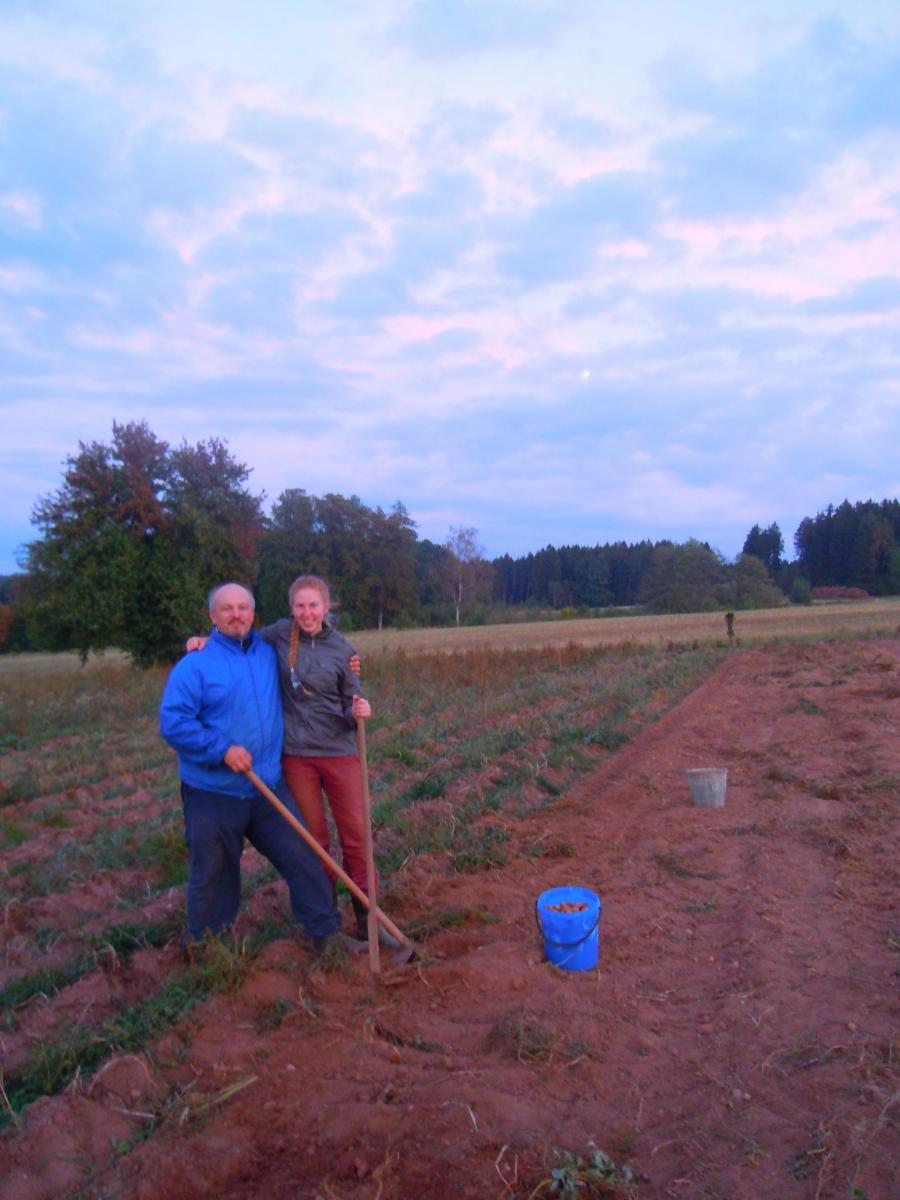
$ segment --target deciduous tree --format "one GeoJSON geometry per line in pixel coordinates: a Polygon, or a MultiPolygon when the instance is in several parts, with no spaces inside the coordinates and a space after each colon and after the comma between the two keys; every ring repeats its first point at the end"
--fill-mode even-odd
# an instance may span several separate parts
{"type": "Polygon", "coordinates": [[[260,500],[245,490],[249,469],[234,460],[224,444],[216,439],[171,450],[144,423],[114,424],[111,444],[81,442],[79,453],[68,458],[62,487],[37,502],[32,519],[44,536],[27,548],[30,641],[52,648],[75,648],[85,658],[90,651],[117,645],[141,666],[173,660],[182,650],[185,632],[206,626],[206,594],[211,584],[230,578],[252,583],[255,550],[261,524],[260,500]]]}
{"type": "Polygon", "coordinates": [[[671,613],[709,611],[721,606],[725,597],[726,569],[724,560],[707,545],[694,540],[681,545],[660,542],[654,549],[650,567],[643,580],[640,600],[654,611],[671,613]]]}
{"type": "Polygon", "coordinates": [[[448,555],[446,562],[446,583],[453,608],[456,626],[460,625],[463,606],[473,607],[476,603],[485,601],[490,595],[492,580],[491,566],[484,558],[482,548],[478,541],[476,529],[469,527],[451,527],[445,545],[448,555]]]}
{"type": "Polygon", "coordinates": [[[784,606],[787,602],[783,594],[770,577],[762,560],[752,554],[741,554],[738,559],[734,569],[733,606],[740,609],[769,608],[784,606]]]}

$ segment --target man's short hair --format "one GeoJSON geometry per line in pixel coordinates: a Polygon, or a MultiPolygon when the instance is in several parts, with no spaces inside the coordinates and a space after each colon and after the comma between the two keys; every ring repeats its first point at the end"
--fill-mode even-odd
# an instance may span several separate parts
{"type": "Polygon", "coordinates": [[[218,593],[225,588],[233,586],[238,587],[246,593],[250,601],[252,607],[255,612],[255,599],[252,592],[247,586],[234,581],[228,581],[214,586],[210,591],[208,595],[208,610],[212,611],[218,593]]]}

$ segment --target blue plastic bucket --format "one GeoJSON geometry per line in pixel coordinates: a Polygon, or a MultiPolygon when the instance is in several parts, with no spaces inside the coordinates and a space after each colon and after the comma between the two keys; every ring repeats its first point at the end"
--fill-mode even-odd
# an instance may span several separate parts
{"type": "Polygon", "coordinates": [[[577,887],[557,887],[544,892],[536,902],[536,919],[544,940],[544,954],[549,961],[562,969],[572,971],[592,970],[598,963],[599,929],[602,906],[600,898],[589,890],[577,887]],[[574,905],[584,904],[585,908],[577,912],[562,912],[550,910],[563,904],[574,905]]]}

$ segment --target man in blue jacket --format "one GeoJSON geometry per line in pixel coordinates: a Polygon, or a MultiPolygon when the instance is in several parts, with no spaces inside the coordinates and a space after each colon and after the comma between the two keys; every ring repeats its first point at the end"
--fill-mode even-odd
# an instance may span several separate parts
{"type": "Polygon", "coordinates": [[[341,925],[332,889],[317,857],[243,774],[251,768],[299,819],[299,813],[281,775],[283,720],[275,653],[252,629],[255,604],[251,593],[239,584],[227,583],[212,590],[209,602],[213,630],[204,654],[190,654],[175,666],[165,688],[160,710],[160,733],[178,754],[189,866],[187,893],[188,941],[225,930],[236,918],[240,900],[240,861],[245,837],[274,864],[288,885],[293,916],[310,935],[318,953],[341,925]]]}

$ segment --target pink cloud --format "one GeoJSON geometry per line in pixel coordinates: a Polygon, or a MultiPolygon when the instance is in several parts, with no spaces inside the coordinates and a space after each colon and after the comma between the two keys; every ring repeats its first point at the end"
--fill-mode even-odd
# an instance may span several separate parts
{"type": "Polygon", "coordinates": [[[451,329],[460,328],[457,318],[432,319],[405,314],[400,316],[383,318],[382,324],[389,335],[402,341],[414,343],[428,341],[434,337],[451,329]]]}

